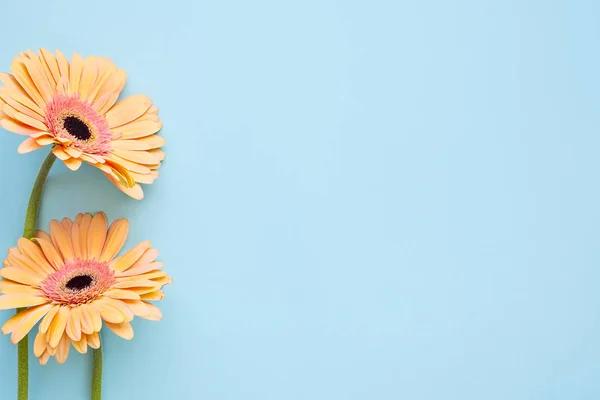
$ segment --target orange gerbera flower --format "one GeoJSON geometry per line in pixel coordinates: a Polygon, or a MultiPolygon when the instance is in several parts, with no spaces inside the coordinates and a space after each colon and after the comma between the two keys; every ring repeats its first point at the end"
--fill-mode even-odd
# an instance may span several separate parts
{"type": "Polygon", "coordinates": [[[2,127],[12,132],[29,136],[19,147],[19,153],[26,153],[48,145],[54,145],[52,152],[72,170],[77,170],[84,161],[102,170],[113,183],[132,198],[143,199],[143,192],[139,183],[150,184],[159,176],[157,171],[165,155],[159,148],[165,144],[164,139],[156,134],[162,127],[157,108],[152,105],[152,100],[144,95],[134,95],[117,102],[126,80],[126,73],[107,58],[89,57],[84,60],[76,52],[69,63],[61,51],[56,51],[56,56],[42,48],[38,54],[28,51],[15,57],[11,65],[12,74],[0,73],[0,81],[4,86],[0,87],[0,123],[2,127]]]}
{"type": "Polygon", "coordinates": [[[158,254],[148,241],[142,242],[120,257],[116,257],[125,243],[129,227],[126,219],[115,220],[108,229],[106,215],[100,212],[94,216],[90,214],[79,214],[74,221],[66,218],[61,221],[53,220],[50,224],[50,234],[39,231],[33,240],[19,239],[17,247],[11,248],[0,272],[0,309],[32,307],[11,317],[2,328],[3,334],[11,334],[11,343],[17,343],[41,320],[39,331],[34,344],[34,353],[44,365],[53,354],[61,364],[66,360],[71,343],[80,353],[86,353],[88,345],[94,349],[100,346],[99,333],[103,324],[120,336],[126,339],[134,338],[130,322],[136,316],[151,320],[160,320],[162,316],[160,310],[148,301],[163,299],[164,295],[161,289],[164,285],[171,283],[171,278],[161,269],[163,264],[155,261],[158,254]]]}

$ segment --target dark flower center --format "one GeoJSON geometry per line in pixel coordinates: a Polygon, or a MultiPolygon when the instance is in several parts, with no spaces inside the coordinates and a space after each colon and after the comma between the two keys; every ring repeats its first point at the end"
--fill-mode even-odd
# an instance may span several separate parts
{"type": "Polygon", "coordinates": [[[64,118],[63,125],[64,129],[70,134],[79,140],[84,141],[90,139],[91,135],[89,128],[86,124],[76,117],[72,116],[68,116],[64,118]]]}
{"type": "Polygon", "coordinates": [[[65,284],[66,288],[72,290],[76,291],[80,291],[86,289],[90,287],[93,281],[92,277],[88,275],[80,275],[72,278],[65,284]]]}

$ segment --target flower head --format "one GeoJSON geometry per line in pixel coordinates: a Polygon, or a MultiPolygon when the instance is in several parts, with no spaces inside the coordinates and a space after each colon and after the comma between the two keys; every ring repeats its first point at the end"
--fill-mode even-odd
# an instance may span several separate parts
{"type": "Polygon", "coordinates": [[[56,51],[56,56],[42,48],[38,54],[28,51],[15,57],[11,65],[12,74],[0,73],[0,125],[5,129],[28,137],[19,147],[19,153],[26,153],[53,144],[53,153],[71,169],[76,171],[84,161],[102,170],[113,183],[127,194],[136,199],[143,199],[143,192],[139,184],[150,184],[159,176],[157,171],[165,155],[159,148],[164,145],[164,139],[156,134],[162,127],[157,108],[152,105],[152,100],[144,95],[134,95],[117,102],[126,80],[126,73],[107,58],[89,56],[84,60],[76,52],[69,63],[61,51],[56,51]]]}
{"type": "Polygon", "coordinates": [[[163,264],[155,261],[159,253],[146,240],[121,256],[117,257],[127,238],[129,225],[126,219],[115,220],[108,229],[105,213],[99,213],[93,216],[89,214],[79,214],[74,221],[66,218],[61,221],[53,220],[50,224],[50,234],[39,231],[33,240],[19,239],[18,246],[10,249],[0,272],[0,309],[30,307],[9,319],[2,328],[2,334],[11,334],[11,343],[18,343],[41,320],[39,331],[34,343],[34,353],[44,365],[52,355],[61,363],[66,360],[71,344],[81,353],[86,353],[88,345],[94,349],[100,346],[99,332],[104,324],[122,338],[131,339],[134,333],[130,324],[135,315],[150,320],[161,320],[161,311],[148,301],[163,299],[164,295],[161,288],[172,281],[162,269],[163,264]]]}

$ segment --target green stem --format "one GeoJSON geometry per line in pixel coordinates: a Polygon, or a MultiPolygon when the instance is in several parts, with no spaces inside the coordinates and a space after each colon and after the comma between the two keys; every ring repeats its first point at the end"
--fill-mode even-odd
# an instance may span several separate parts
{"type": "MultiPolygon", "coordinates": [[[[42,195],[49,172],[56,158],[51,151],[44,161],[40,169],[30,196],[25,219],[23,237],[29,239],[34,238],[36,226],[42,195]]],[[[28,336],[25,336],[18,344],[18,400],[28,400],[28,359],[29,355],[28,346],[28,336]]],[[[19,308],[17,313],[25,309],[19,308]]]]}
{"type": "Polygon", "coordinates": [[[51,151],[44,161],[40,169],[30,196],[25,219],[23,237],[30,239],[35,236],[35,232],[39,209],[45,184],[50,170],[56,159],[56,157],[51,151]]]}
{"type": "Polygon", "coordinates": [[[101,400],[102,396],[102,374],[103,360],[102,345],[98,349],[93,349],[93,364],[92,377],[91,396],[91,400],[101,400]]]}

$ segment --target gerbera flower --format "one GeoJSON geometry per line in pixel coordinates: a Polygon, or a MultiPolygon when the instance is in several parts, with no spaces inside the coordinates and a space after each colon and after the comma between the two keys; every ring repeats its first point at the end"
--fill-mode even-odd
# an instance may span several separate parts
{"type": "Polygon", "coordinates": [[[74,221],[66,218],[61,221],[53,220],[50,224],[50,234],[38,231],[34,240],[18,239],[18,247],[11,248],[0,272],[0,309],[32,307],[11,317],[2,328],[2,334],[11,334],[11,343],[17,343],[41,320],[39,331],[34,344],[34,352],[42,364],[46,363],[49,357],[55,355],[58,362],[65,362],[71,342],[80,353],[86,353],[88,345],[93,348],[100,346],[99,332],[104,325],[121,337],[131,340],[133,332],[130,322],[136,316],[151,320],[160,320],[162,316],[160,310],[148,301],[163,299],[164,295],[161,288],[172,281],[162,269],[163,264],[155,261],[159,253],[146,240],[121,256],[117,257],[127,238],[129,225],[126,219],[115,220],[108,229],[106,215],[98,212],[94,217],[90,214],[79,214],[74,221]]]}
{"type": "Polygon", "coordinates": [[[0,73],[0,81],[4,86],[0,87],[0,125],[11,132],[29,136],[19,147],[19,153],[26,153],[48,145],[54,145],[52,152],[72,170],[77,170],[84,161],[102,170],[113,183],[132,198],[143,199],[143,192],[139,183],[150,184],[159,176],[157,171],[165,155],[159,148],[165,144],[164,139],[156,134],[162,127],[157,108],[152,105],[152,100],[144,95],[134,95],[117,102],[126,80],[126,73],[107,58],[89,56],[85,60],[76,52],[69,63],[61,51],[56,51],[56,56],[42,48],[38,54],[28,51],[15,57],[11,65],[12,74],[0,73]]]}

